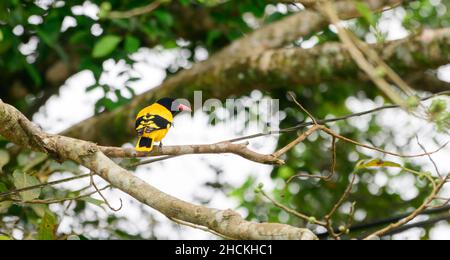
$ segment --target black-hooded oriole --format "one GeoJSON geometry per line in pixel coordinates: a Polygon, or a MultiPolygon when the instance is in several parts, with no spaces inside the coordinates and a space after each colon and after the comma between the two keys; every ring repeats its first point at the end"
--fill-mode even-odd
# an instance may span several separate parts
{"type": "Polygon", "coordinates": [[[155,103],[141,110],[138,114],[136,120],[136,129],[139,139],[136,146],[136,151],[141,152],[150,152],[153,148],[155,142],[161,142],[168,132],[170,127],[173,125],[173,118],[179,113],[185,111],[192,111],[189,107],[180,103],[172,98],[164,98],[159,100],[155,103]]]}

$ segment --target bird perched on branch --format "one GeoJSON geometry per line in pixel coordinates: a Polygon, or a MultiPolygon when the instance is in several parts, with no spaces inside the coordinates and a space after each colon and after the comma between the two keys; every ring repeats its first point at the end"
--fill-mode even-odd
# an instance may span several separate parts
{"type": "Polygon", "coordinates": [[[155,142],[159,142],[162,147],[162,140],[166,135],[173,124],[173,118],[178,114],[184,111],[193,111],[187,106],[180,103],[172,98],[162,98],[155,103],[141,110],[138,114],[136,120],[136,129],[139,139],[136,145],[136,151],[141,152],[148,152],[152,151],[155,142]]]}

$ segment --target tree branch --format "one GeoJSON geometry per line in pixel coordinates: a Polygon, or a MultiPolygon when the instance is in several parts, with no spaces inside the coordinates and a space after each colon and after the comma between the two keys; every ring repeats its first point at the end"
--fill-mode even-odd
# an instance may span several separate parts
{"type": "Polygon", "coordinates": [[[104,147],[100,146],[99,148],[106,156],[114,158],[138,158],[156,156],[175,156],[191,154],[215,154],[230,153],[238,155],[246,159],[259,163],[280,165],[285,163],[276,157],[276,156],[261,154],[248,149],[248,142],[239,144],[235,144],[230,142],[220,142],[220,143],[201,145],[190,145],[172,146],[156,147],[149,153],[136,152],[136,150],[132,148],[131,149],[114,147],[104,147]]]}
{"type": "MultiPolygon", "coordinates": [[[[413,212],[408,212],[410,213],[403,214],[396,216],[392,217],[388,217],[388,218],[365,223],[357,224],[350,227],[349,230],[351,233],[361,231],[370,230],[370,229],[378,227],[382,225],[387,225],[391,223],[396,222],[405,218],[411,214],[413,212]]],[[[430,215],[444,213],[448,213],[450,210],[450,205],[445,206],[445,207],[437,209],[427,209],[420,213],[420,215],[430,215]]],[[[329,232],[319,233],[318,236],[320,239],[325,238],[329,236],[329,232]]],[[[340,232],[336,228],[335,232],[340,232]]]]}
{"type": "MultiPolygon", "coordinates": [[[[55,151],[60,158],[73,161],[89,169],[100,176],[115,187],[130,195],[139,201],[157,210],[168,217],[205,227],[228,237],[238,239],[293,239],[310,240],[317,238],[310,230],[277,223],[254,223],[246,221],[237,213],[231,210],[219,210],[196,205],[183,201],[164,193],[137,177],[132,173],[120,167],[105,155],[98,146],[92,143],[80,140],[57,135],[48,135],[30,123],[23,124],[31,127],[45,145],[47,151],[55,151]]],[[[41,151],[41,147],[35,147],[28,137],[27,130],[23,129],[18,122],[23,121],[28,122],[26,118],[15,108],[0,101],[0,134],[10,141],[28,148],[41,151]]]]}
{"type": "Polygon", "coordinates": [[[430,220],[422,221],[405,225],[392,230],[384,234],[386,235],[383,236],[389,236],[397,234],[413,228],[420,227],[427,227],[442,221],[447,221],[447,223],[450,219],[450,213],[447,213],[447,214],[433,218],[429,219],[430,220]]]}

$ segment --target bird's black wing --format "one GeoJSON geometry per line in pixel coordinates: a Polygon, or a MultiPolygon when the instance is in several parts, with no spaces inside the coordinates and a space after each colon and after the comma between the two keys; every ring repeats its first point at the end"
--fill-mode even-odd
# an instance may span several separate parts
{"type": "Polygon", "coordinates": [[[148,114],[137,119],[136,122],[136,132],[137,130],[139,136],[141,136],[145,133],[150,133],[157,130],[170,128],[169,127],[171,126],[171,122],[164,118],[158,115],[154,115],[148,114]]]}

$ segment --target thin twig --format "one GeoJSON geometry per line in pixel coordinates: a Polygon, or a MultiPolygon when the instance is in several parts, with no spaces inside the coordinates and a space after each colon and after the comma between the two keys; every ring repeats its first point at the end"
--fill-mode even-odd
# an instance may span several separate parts
{"type": "Polygon", "coordinates": [[[182,155],[168,155],[166,156],[162,156],[158,158],[146,160],[142,160],[142,161],[131,164],[127,166],[128,169],[133,168],[144,165],[151,164],[157,162],[166,160],[174,158],[181,156],[182,155]]]}
{"type": "MultiPolygon", "coordinates": [[[[325,217],[326,227],[329,233],[334,238],[338,240],[341,234],[336,234],[332,226],[332,218],[338,209],[349,195],[351,193],[354,183],[356,179],[356,174],[354,171],[352,174],[352,178],[343,194],[341,196],[339,200],[335,203],[333,207],[330,211],[325,217]]],[[[353,209],[350,213],[350,215],[352,215],[353,209]]]]}
{"type": "Polygon", "coordinates": [[[332,137],[332,145],[331,149],[332,155],[332,161],[331,165],[330,172],[327,176],[315,175],[300,173],[290,177],[286,182],[286,188],[289,183],[293,180],[297,178],[302,178],[318,179],[326,181],[331,180],[331,179],[334,175],[336,170],[336,162],[337,164],[336,155],[336,148],[337,138],[333,136],[332,137]]]}
{"type": "Polygon", "coordinates": [[[106,205],[113,211],[117,212],[121,210],[123,206],[123,203],[121,198],[119,198],[120,202],[120,204],[119,208],[115,208],[111,206],[111,205],[105,196],[104,196],[95,183],[93,175],[95,174],[92,172],[91,171],[90,178],[91,184],[102,198],[106,205]]]}
{"type": "Polygon", "coordinates": [[[313,122],[314,125],[316,125],[318,124],[316,118],[299,102],[297,100],[295,97],[293,92],[289,91],[288,93],[291,98],[292,98],[293,102],[295,102],[297,106],[309,116],[313,122]]]}
{"type": "Polygon", "coordinates": [[[15,199],[5,200],[8,201],[12,201],[17,203],[30,204],[53,204],[60,203],[68,201],[73,201],[85,198],[95,194],[107,189],[111,187],[111,185],[108,185],[102,188],[91,192],[86,194],[81,195],[74,197],[69,197],[60,199],[42,200],[30,200],[26,201],[15,199]]]}
{"type": "Polygon", "coordinates": [[[274,199],[269,196],[261,189],[260,191],[263,196],[267,199],[273,204],[277,207],[285,211],[286,212],[291,214],[299,218],[307,221],[313,224],[319,225],[325,227],[326,227],[327,223],[323,221],[316,220],[315,218],[311,217],[299,212],[284,205],[280,203],[274,199]]]}
{"type": "Polygon", "coordinates": [[[302,142],[308,137],[315,132],[320,128],[318,125],[315,125],[301,135],[295,140],[287,145],[276,152],[272,154],[275,158],[279,158],[279,157],[287,152],[302,142]]]}
{"type": "Polygon", "coordinates": [[[338,134],[333,131],[327,127],[321,126],[321,129],[332,136],[334,136],[339,139],[352,144],[371,150],[378,151],[378,152],[398,157],[405,158],[414,158],[426,156],[437,153],[443,149],[448,145],[448,142],[446,143],[436,150],[432,152],[425,153],[412,155],[401,154],[399,153],[391,152],[372,146],[366,145],[351,139],[338,134]]]}
{"type": "MultiPolygon", "coordinates": [[[[436,172],[441,179],[442,177],[442,176],[438,168],[436,163],[435,162],[432,158],[430,154],[427,155],[429,159],[433,165],[435,169],[436,172]]],[[[418,135],[416,135],[416,140],[418,144],[425,153],[428,153],[426,149],[420,142],[418,135]]]]}
{"type": "Polygon", "coordinates": [[[0,193],[0,198],[3,197],[9,196],[13,194],[15,194],[26,191],[36,189],[59,184],[83,178],[88,177],[91,175],[89,174],[83,174],[85,175],[76,176],[69,178],[59,180],[45,183],[37,185],[30,186],[19,189],[17,189],[0,193]]]}

